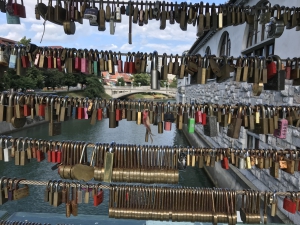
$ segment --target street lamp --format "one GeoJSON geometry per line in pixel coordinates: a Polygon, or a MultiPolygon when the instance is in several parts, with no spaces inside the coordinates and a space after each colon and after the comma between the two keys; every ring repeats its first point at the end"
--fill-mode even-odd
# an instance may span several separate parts
{"type": "Polygon", "coordinates": [[[119,82],[119,86],[121,86],[121,82],[119,82]]]}
{"type": "Polygon", "coordinates": [[[140,88],[141,83],[139,82],[138,84],[140,88]]]}

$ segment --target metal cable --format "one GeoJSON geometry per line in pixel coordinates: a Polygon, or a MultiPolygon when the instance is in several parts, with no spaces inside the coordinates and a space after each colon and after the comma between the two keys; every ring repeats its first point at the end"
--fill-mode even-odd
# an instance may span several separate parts
{"type": "MultiPolygon", "coordinates": [[[[70,182],[69,181],[70,187],[78,187],[80,183],[82,188],[93,188],[110,189],[111,186],[107,185],[102,185],[101,183],[93,184],[86,185],[86,183],[82,183],[76,182],[78,183],[72,182],[74,183],[70,182]]],[[[42,186],[46,186],[52,181],[44,181],[26,180],[22,180],[18,183],[25,185],[42,186]]],[[[158,187],[159,188],[163,186],[161,186],[156,184],[155,186],[150,186],[146,184],[132,185],[128,185],[124,184],[126,185],[119,185],[120,187],[124,187],[139,188],[139,190],[142,186],[144,188],[151,187],[149,188],[154,188],[158,187]]],[[[296,191],[291,192],[273,192],[276,193],[276,196],[290,196],[292,193],[298,195],[300,194],[300,191],[296,191]]],[[[236,194],[240,195],[244,194],[247,190],[235,190],[236,194]]],[[[164,188],[173,189],[177,189],[182,187],[165,187],[164,185],[164,188]]],[[[261,195],[265,194],[265,191],[258,191],[261,195]]],[[[65,185],[63,181],[58,184],[61,186],[65,185]]],[[[113,187],[119,188],[118,187],[118,185],[113,184],[113,187]]],[[[184,187],[185,189],[189,189],[189,187],[184,187]]],[[[18,179],[17,178],[14,182],[16,183],[18,179]]],[[[202,189],[207,189],[205,188],[199,188],[202,189]]],[[[12,180],[8,181],[11,182],[11,181],[12,180]]]]}

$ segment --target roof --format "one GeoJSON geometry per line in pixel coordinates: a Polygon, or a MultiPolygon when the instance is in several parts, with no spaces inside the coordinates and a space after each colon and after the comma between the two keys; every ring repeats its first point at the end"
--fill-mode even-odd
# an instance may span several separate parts
{"type": "Polygon", "coordinates": [[[106,71],[105,71],[101,73],[103,74],[102,75],[104,78],[105,79],[116,81],[117,81],[118,78],[123,77],[123,78],[126,83],[130,83],[132,82],[130,78],[132,77],[129,74],[125,73],[121,73],[115,72],[115,74],[110,74],[106,71]]]}
{"type": "Polygon", "coordinates": [[[13,40],[0,37],[0,44],[15,44],[18,42],[13,40]]]}

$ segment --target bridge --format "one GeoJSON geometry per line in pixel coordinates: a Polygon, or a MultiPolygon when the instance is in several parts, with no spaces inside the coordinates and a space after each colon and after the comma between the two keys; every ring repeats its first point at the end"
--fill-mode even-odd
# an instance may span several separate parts
{"type": "Polygon", "coordinates": [[[160,90],[154,90],[149,87],[151,86],[132,87],[134,86],[109,86],[105,85],[104,88],[105,88],[105,92],[113,98],[118,98],[133,94],[140,93],[144,93],[146,92],[164,94],[172,97],[176,97],[177,89],[178,88],[160,88],[160,90]]]}

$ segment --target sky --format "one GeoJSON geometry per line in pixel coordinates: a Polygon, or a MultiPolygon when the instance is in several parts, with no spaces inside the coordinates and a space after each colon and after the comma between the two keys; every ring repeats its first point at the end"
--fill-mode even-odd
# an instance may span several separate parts
{"type": "MultiPolygon", "coordinates": [[[[176,22],[172,25],[167,21],[165,30],[159,30],[160,21],[150,20],[147,25],[141,26],[137,24],[132,24],[132,44],[128,44],[128,16],[122,14],[122,23],[116,23],[116,30],[114,35],[110,35],[109,23],[106,21],[106,31],[102,32],[98,31],[98,27],[90,26],[88,20],[84,19],[83,24],[76,23],[76,31],[75,35],[68,35],[64,33],[63,27],[47,21],[45,27],[45,33],[41,44],[40,42],[42,37],[44,20],[35,20],[35,8],[36,0],[23,0],[26,10],[27,18],[21,18],[21,25],[8,25],[6,19],[6,14],[0,12],[0,37],[2,37],[18,41],[23,37],[30,38],[35,45],[42,46],[60,46],[68,48],[86,49],[109,50],[125,53],[128,52],[145,52],[149,53],[155,50],[160,54],[164,53],[171,54],[177,54],[181,55],[185,50],[189,50],[192,45],[197,39],[196,32],[197,27],[189,23],[186,31],[182,31],[176,22]]],[[[215,5],[227,2],[225,0],[214,0],[215,5]]],[[[42,0],[43,3],[48,4],[48,0],[42,0]]],[[[197,3],[200,1],[188,1],[188,2],[197,3]]],[[[53,1],[53,5],[57,4],[53,1]]],[[[212,4],[214,2],[208,1],[212,4]]],[[[16,2],[21,2],[21,0],[16,2]]]]}

